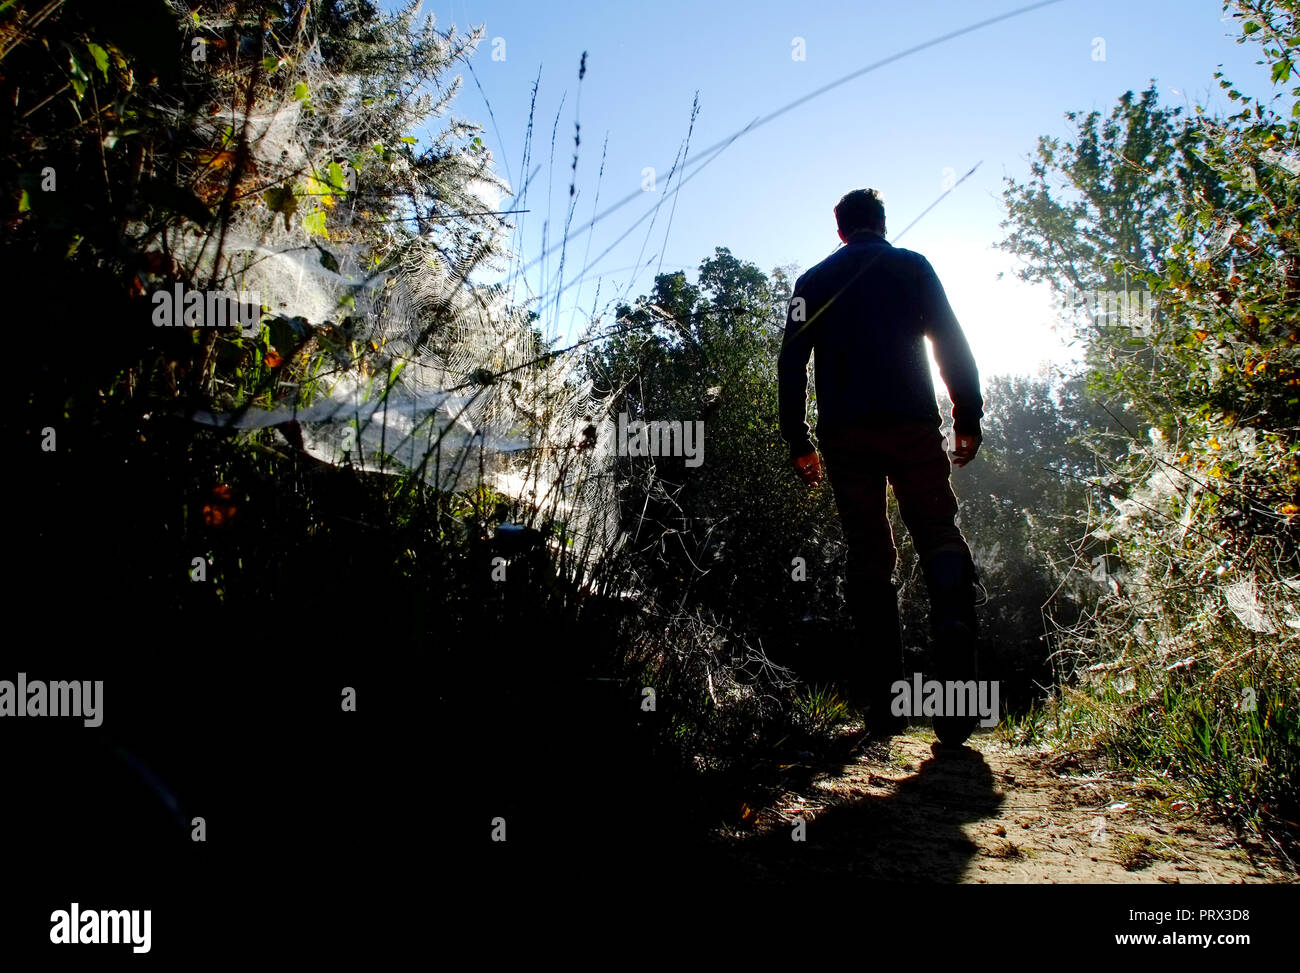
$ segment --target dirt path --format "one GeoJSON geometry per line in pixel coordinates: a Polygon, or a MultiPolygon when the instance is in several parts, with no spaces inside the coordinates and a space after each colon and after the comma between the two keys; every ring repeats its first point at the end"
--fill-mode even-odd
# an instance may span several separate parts
{"type": "Polygon", "coordinates": [[[1190,807],[1171,798],[1158,780],[1141,780],[1055,763],[1047,753],[1009,747],[990,736],[976,736],[969,757],[939,760],[931,754],[932,733],[916,729],[885,744],[876,744],[818,768],[810,758],[801,779],[764,808],[743,809],[750,827],[729,834],[730,856],[751,879],[793,883],[828,874],[865,879],[954,883],[1252,883],[1296,881],[1264,848],[1247,848],[1225,829],[1208,824],[1190,807]],[[800,816],[805,822],[805,841],[794,840],[800,816]]]}

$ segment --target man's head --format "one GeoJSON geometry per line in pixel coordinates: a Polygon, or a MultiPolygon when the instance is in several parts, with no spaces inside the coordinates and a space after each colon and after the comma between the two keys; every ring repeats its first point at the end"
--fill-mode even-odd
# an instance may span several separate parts
{"type": "Polygon", "coordinates": [[[885,214],[883,202],[875,189],[858,189],[850,192],[843,196],[834,208],[840,239],[846,243],[853,233],[863,230],[867,230],[882,236],[885,234],[885,214]]]}

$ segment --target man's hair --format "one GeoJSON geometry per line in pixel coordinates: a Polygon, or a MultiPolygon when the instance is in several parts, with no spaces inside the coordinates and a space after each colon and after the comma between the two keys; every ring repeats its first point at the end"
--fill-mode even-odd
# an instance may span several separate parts
{"type": "Polygon", "coordinates": [[[883,228],[885,221],[885,213],[882,199],[875,189],[858,189],[845,194],[833,209],[840,232],[846,236],[858,230],[883,228]]]}

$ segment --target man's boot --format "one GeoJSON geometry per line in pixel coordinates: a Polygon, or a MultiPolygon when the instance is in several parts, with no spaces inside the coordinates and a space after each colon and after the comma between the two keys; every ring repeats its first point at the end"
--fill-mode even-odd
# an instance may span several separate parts
{"type": "Polygon", "coordinates": [[[902,645],[897,590],[891,581],[857,585],[852,608],[856,631],[856,656],[851,665],[852,694],[856,702],[867,707],[866,729],[873,736],[887,736],[907,730],[908,719],[892,714],[893,683],[905,679],[902,655],[902,645]]]}
{"type": "MultiPolygon", "coordinates": [[[[948,700],[947,685],[952,682],[966,683],[977,680],[977,650],[978,628],[975,610],[976,598],[976,574],[968,553],[961,551],[940,551],[923,562],[922,569],[930,597],[934,676],[945,688],[945,706],[948,700]]],[[[974,712],[961,715],[948,713],[934,718],[934,730],[941,744],[950,747],[961,747],[979,723],[979,714],[974,712]]]]}

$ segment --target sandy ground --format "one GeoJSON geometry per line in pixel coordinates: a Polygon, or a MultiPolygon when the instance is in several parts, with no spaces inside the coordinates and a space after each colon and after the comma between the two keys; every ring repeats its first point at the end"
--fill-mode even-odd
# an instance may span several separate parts
{"type": "Polygon", "coordinates": [[[735,865],[753,880],[796,883],[818,875],[868,880],[964,883],[1255,883],[1296,881],[1296,876],[1264,846],[1249,846],[1171,796],[1158,779],[1139,780],[1061,763],[1045,752],[1009,747],[990,736],[976,736],[962,757],[938,759],[931,752],[932,733],[914,728],[906,735],[858,748],[835,760],[820,762],[810,753],[806,764],[790,766],[796,782],[768,806],[740,809],[748,827],[720,834],[735,865]],[[801,827],[805,840],[794,840],[801,827]]]}

